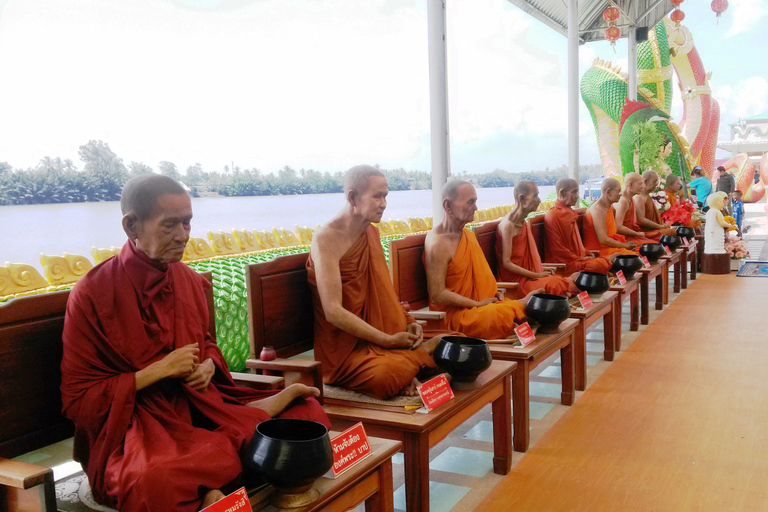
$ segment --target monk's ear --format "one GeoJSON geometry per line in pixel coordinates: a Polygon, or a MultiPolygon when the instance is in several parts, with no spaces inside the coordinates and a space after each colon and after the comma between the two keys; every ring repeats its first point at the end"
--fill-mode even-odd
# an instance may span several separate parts
{"type": "Polygon", "coordinates": [[[122,225],[125,232],[129,240],[136,240],[138,237],[138,228],[139,220],[135,213],[129,213],[124,215],[122,219],[122,225]]]}
{"type": "Polygon", "coordinates": [[[355,206],[356,201],[358,197],[358,196],[357,192],[353,189],[351,189],[346,192],[346,199],[349,204],[353,206],[355,206]]]}
{"type": "Polygon", "coordinates": [[[450,211],[451,203],[450,199],[448,198],[444,198],[442,202],[443,209],[447,212],[450,211]]]}

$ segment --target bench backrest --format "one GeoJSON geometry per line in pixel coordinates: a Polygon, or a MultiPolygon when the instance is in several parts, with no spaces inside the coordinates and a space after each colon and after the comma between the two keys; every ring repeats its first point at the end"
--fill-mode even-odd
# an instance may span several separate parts
{"type": "Polygon", "coordinates": [[[546,234],[544,220],[545,215],[536,215],[528,220],[534,240],[542,262],[546,261],[545,260],[546,234]]]}
{"type": "Polygon", "coordinates": [[[429,307],[429,298],[425,268],[423,263],[424,243],[426,236],[425,232],[390,241],[389,246],[390,262],[389,260],[390,273],[396,293],[400,301],[408,302],[411,308],[415,310],[429,307]]]}
{"type": "MultiPolygon", "coordinates": [[[[62,337],[66,304],[70,290],[14,298],[0,305],[0,457],[12,458],[68,438],[74,434],[74,424],[60,413],[62,408],[60,389],[61,379],[62,337]]],[[[211,332],[215,340],[215,326],[212,288],[207,294],[211,332]]],[[[211,280],[211,272],[205,272],[204,276],[211,280]]]]}
{"type": "Polygon", "coordinates": [[[279,257],[263,263],[250,264],[246,266],[246,281],[248,292],[248,316],[251,358],[257,358],[264,345],[272,345],[279,357],[287,358],[312,349],[313,345],[314,312],[312,302],[312,293],[307,282],[306,264],[308,252],[279,257]]]}

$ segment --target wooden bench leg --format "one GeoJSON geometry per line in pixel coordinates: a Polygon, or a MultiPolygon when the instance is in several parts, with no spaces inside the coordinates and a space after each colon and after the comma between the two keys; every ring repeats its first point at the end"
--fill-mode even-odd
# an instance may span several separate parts
{"type": "Polygon", "coordinates": [[[615,303],[617,305],[614,309],[614,324],[615,328],[613,333],[614,347],[614,351],[621,351],[621,335],[623,316],[623,298],[620,294],[615,303]]]}
{"type": "Polygon", "coordinates": [[[587,373],[586,354],[586,328],[584,320],[580,320],[574,331],[575,333],[574,345],[575,377],[575,388],[579,391],[584,391],[586,388],[587,373]]]}
{"type": "Polygon", "coordinates": [[[681,289],[687,289],[688,283],[688,267],[689,255],[687,251],[684,251],[681,260],[681,281],[680,285],[681,289]]]}
{"type": "Polygon", "coordinates": [[[527,361],[518,361],[518,366],[512,372],[513,411],[514,433],[513,443],[515,451],[522,452],[527,451],[529,440],[529,366],[527,361]]]}
{"type": "Polygon", "coordinates": [[[574,353],[573,349],[574,337],[571,335],[571,342],[560,350],[561,360],[561,378],[562,382],[561,403],[568,406],[574,404],[575,388],[574,378],[575,376],[574,353]]]}
{"type": "Polygon", "coordinates": [[[660,274],[656,278],[656,297],[655,310],[662,310],[664,304],[667,304],[668,300],[667,294],[668,290],[668,269],[664,268],[660,274]]]}
{"type": "Polygon", "coordinates": [[[616,312],[616,305],[617,301],[615,300],[608,312],[603,316],[604,358],[607,361],[613,361],[614,359],[616,347],[615,345],[616,341],[615,332],[616,334],[616,326],[615,322],[617,317],[616,312]]]}
{"type": "Polygon", "coordinates": [[[679,294],[681,289],[682,273],[682,257],[680,257],[674,265],[673,273],[674,277],[674,293],[679,294]]]}
{"type": "Polygon", "coordinates": [[[377,471],[379,479],[379,491],[365,501],[365,512],[391,512],[394,510],[393,487],[392,462],[390,458],[381,464],[377,471]]]}
{"type": "Polygon", "coordinates": [[[406,505],[407,511],[429,512],[429,446],[428,435],[410,432],[405,432],[404,437],[404,468],[406,505]]]}
{"type": "MultiPolygon", "coordinates": [[[[637,286],[630,294],[630,331],[638,331],[639,327],[639,319],[640,315],[639,310],[639,293],[640,289],[637,286]]],[[[647,304],[646,307],[647,310],[647,304]]]]}
{"type": "Polygon", "coordinates": [[[648,274],[644,274],[641,278],[640,289],[641,287],[641,317],[640,322],[644,325],[648,325],[649,321],[649,278],[648,274]]]}
{"type": "Polygon", "coordinates": [[[691,281],[695,281],[697,277],[697,270],[699,258],[698,257],[698,249],[694,248],[692,251],[691,256],[690,277],[691,281]]]}
{"type": "Polygon", "coordinates": [[[492,411],[494,442],[494,451],[493,466],[495,474],[506,475],[511,470],[512,462],[512,419],[513,415],[512,410],[512,393],[511,378],[505,378],[503,381],[503,392],[497,399],[492,402],[492,411]]]}

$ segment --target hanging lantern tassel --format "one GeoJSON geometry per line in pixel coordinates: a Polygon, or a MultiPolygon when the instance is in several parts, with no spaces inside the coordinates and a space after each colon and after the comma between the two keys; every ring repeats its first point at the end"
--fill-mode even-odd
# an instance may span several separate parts
{"type": "Polygon", "coordinates": [[[679,27],[680,23],[684,20],[685,16],[684,12],[681,10],[677,9],[672,12],[670,17],[673,22],[674,22],[676,27],[679,27]]]}
{"type": "Polygon", "coordinates": [[[717,25],[719,24],[719,20],[722,13],[726,11],[729,5],[727,0],[713,0],[711,4],[711,8],[716,14],[717,25]]]}

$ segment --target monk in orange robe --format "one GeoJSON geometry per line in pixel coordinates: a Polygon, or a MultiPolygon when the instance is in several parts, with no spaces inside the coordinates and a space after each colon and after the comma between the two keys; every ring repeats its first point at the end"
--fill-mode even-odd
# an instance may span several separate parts
{"type": "Polygon", "coordinates": [[[674,207],[679,201],[682,187],[682,181],[680,177],[673,174],[668,174],[665,179],[665,188],[664,190],[667,196],[669,202],[670,208],[674,207]]]}
{"type": "Polygon", "coordinates": [[[636,246],[633,242],[627,242],[622,235],[618,234],[612,206],[618,201],[621,191],[620,183],[615,178],[607,178],[602,182],[601,197],[590,206],[585,216],[584,223],[584,245],[587,250],[599,250],[601,256],[607,256],[615,253],[636,255],[640,254],[634,250],[636,246]]]}
{"type": "MultiPolygon", "coordinates": [[[[466,181],[452,180],[445,185],[442,192],[444,213],[442,223],[436,224],[426,237],[424,257],[430,298],[430,309],[445,311],[447,327],[477,338],[494,339],[505,338],[512,334],[517,323],[525,318],[525,305],[531,294],[521,301],[505,299],[497,287],[496,280],[474,235],[465,225],[473,220],[476,207],[477,196],[474,187],[466,181]]],[[[542,288],[531,293],[543,292],[542,288]]]]}
{"type": "Polygon", "coordinates": [[[524,295],[535,289],[545,288],[546,293],[567,296],[579,292],[572,279],[556,274],[553,268],[543,266],[529,223],[525,220],[529,213],[535,212],[540,203],[538,186],[530,180],[519,180],[515,186],[515,208],[501,220],[497,228],[496,251],[498,266],[497,276],[503,281],[519,282],[519,294],[524,295]]]}
{"type": "Polygon", "coordinates": [[[344,186],[347,204],[330,222],[318,229],[313,238],[307,266],[309,283],[312,290],[315,315],[314,339],[314,355],[322,364],[324,382],[360,392],[381,399],[387,399],[400,393],[416,395],[417,376],[421,370],[429,371],[436,367],[431,355],[442,333],[423,332],[421,325],[404,312],[392,284],[377,229],[371,222],[379,222],[386,207],[387,182],[382,172],[371,166],[352,167],[345,175],[344,186]]]}
{"type": "Polygon", "coordinates": [[[641,190],[633,198],[633,202],[638,224],[647,238],[657,239],[662,235],[676,235],[675,231],[662,221],[661,216],[649,194],[655,190],[659,183],[659,176],[654,170],[647,170],[642,174],[643,186],[641,190]]]}
{"type": "Polygon", "coordinates": [[[123,227],[129,239],[118,255],[101,263],[79,280],[69,296],[64,324],[61,391],[64,415],[75,422],[74,458],[82,464],[97,502],[123,511],[196,511],[224,497],[221,487],[237,483],[243,470],[242,457],[258,423],[274,416],[309,419],[331,425],[315,398],[320,391],[297,383],[279,392],[264,392],[236,386],[222,354],[209,331],[209,316],[205,292],[211,284],[181,261],[189,235],[192,210],[190,198],[179,183],[164,175],[148,174],[128,180],[122,192],[123,227]]]}
{"type": "Polygon", "coordinates": [[[566,275],[582,271],[588,271],[602,273],[609,273],[616,255],[595,257],[585,249],[577,224],[578,214],[571,208],[578,203],[579,195],[579,186],[576,180],[569,178],[561,178],[556,183],[557,200],[554,207],[547,211],[544,221],[546,237],[545,254],[545,261],[553,263],[566,263],[566,275]]]}
{"type": "Polygon", "coordinates": [[[637,220],[633,200],[634,196],[638,194],[644,186],[642,178],[638,173],[632,172],[624,176],[624,186],[619,201],[614,205],[615,211],[615,220],[618,234],[623,235],[626,241],[635,243],[638,247],[645,243],[656,243],[661,234],[654,238],[650,237],[648,232],[643,232],[637,220]]]}

